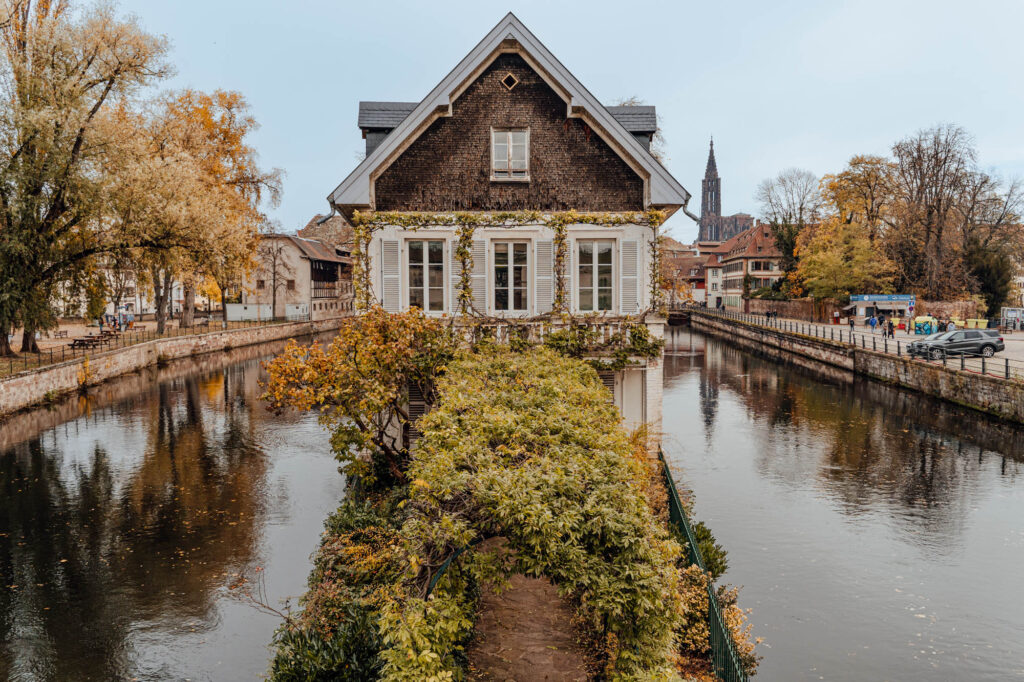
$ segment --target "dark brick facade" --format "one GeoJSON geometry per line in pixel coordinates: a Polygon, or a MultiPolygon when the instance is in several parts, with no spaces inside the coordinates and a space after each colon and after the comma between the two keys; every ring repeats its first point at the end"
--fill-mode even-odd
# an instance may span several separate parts
{"type": "Polygon", "coordinates": [[[453,104],[453,116],[438,119],[375,181],[376,210],[444,211],[449,210],[540,210],[627,211],[643,210],[643,180],[608,145],[578,118],[566,119],[566,104],[517,54],[502,54],[453,104]],[[490,128],[530,128],[530,182],[492,182],[490,178],[490,128]],[[510,91],[500,82],[510,71],[520,82],[510,91]]]}

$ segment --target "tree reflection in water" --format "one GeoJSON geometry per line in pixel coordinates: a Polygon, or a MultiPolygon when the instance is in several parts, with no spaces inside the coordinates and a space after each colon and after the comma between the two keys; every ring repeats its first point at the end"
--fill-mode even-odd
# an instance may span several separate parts
{"type": "Polygon", "coordinates": [[[137,667],[137,658],[147,655],[134,649],[132,633],[160,623],[182,628],[203,627],[213,621],[213,596],[256,559],[257,536],[264,508],[267,461],[254,435],[258,391],[256,362],[162,383],[146,394],[76,421],[70,434],[57,429],[0,452],[0,622],[4,641],[0,653],[0,677],[55,679],[114,679],[137,667]]]}
{"type": "Polygon", "coordinates": [[[963,408],[826,367],[810,371],[756,356],[717,339],[692,335],[696,356],[689,355],[689,329],[669,329],[665,364],[664,419],[666,455],[680,470],[680,480],[695,489],[695,516],[707,521],[731,555],[726,580],[745,585],[740,602],[752,607],[756,631],[767,640],[760,672],[766,679],[855,681],[894,678],[906,682],[967,679],[1000,682],[1020,675],[1024,634],[1024,597],[1019,578],[1024,559],[1024,478],[1024,429],[963,408]]]}

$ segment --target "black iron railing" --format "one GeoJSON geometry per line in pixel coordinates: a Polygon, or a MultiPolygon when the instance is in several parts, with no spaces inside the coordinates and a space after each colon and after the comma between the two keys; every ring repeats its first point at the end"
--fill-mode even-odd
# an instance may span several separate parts
{"type": "MultiPolygon", "coordinates": [[[[714,673],[725,682],[747,682],[748,677],[743,670],[731,632],[725,622],[715,592],[714,586],[709,578],[707,589],[709,607],[708,612],[710,655],[714,673]]],[[[669,499],[668,504],[670,524],[684,537],[687,547],[687,562],[707,571],[696,539],[682,504],[670,470],[660,450],[659,456],[662,466],[665,485],[668,491],[669,499]]]]}

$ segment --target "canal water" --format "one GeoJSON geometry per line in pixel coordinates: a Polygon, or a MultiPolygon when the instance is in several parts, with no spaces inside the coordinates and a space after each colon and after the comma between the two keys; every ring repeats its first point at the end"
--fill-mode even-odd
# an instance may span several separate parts
{"type": "Polygon", "coordinates": [[[757,680],[1002,681],[1024,678],[1024,430],[967,410],[838,372],[810,373],[755,356],[682,327],[669,329],[664,385],[665,450],[681,484],[694,492],[696,518],[706,521],[729,553],[728,583],[742,585],[740,605],[754,610],[751,617],[764,657],[757,680]]]}
{"type": "Polygon", "coordinates": [[[324,519],[341,499],[344,481],[329,453],[328,439],[311,414],[270,415],[258,399],[261,358],[281,349],[276,345],[209,355],[119,379],[96,389],[89,399],[72,398],[44,410],[18,414],[0,427],[0,680],[254,680],[267,671],[270,639],[281,618],[255,605],[255,600],[281,610],[284,598],[302,594],[324,519]]]}

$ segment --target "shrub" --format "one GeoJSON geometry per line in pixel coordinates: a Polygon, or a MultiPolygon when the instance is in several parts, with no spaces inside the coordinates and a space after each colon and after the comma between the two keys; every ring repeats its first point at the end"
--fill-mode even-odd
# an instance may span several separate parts
{"type": "Polygon", "coordinates": [[[359,502],[359,491],[351,490],[350,497],[327,520],[321,546],[314,559],[314,568],[309,579],[309,590],[302,600],[303,609],[298,617],[285,623],[275,635],[276,652],[271,666],[271,678],[277,682],[345,680],[376,680],[384,664],[380,654],[384,646],[379,627],[379,613],[387,597],[392,594],[404,567],[397,552],[396,501],[380,497],[359,502]]]}
{"type": "MultiPolygon", "coordinates": [[[[410,490],[409,515],[402,529],[409,566],[403,597],[389,604],[383,615],[385,679],[439,679],[462,673],[454,665],[459,641],[472,626],[467,603],[458,586],[441,583],[430,600],[423,600],[424,588],[438,566],[456,551],[482,537],[505,536],[514,564],[507,569],[549,578],[577,604],[581,617],[605,645],[605,675],[610,679],[673,676],[677,632],[683,613],[676,562],[681,549],[651,512],[644,493],[651,473],[646,463],[632,456],[630,441],[593,368],[544,348],[521,354],[497,348],[454,362],[439,382],[440,404],[418,424],[423,435],[409,468],[410,490]]],[[[461,564],[468,574],[483,572],[484,552],[471,552],[461,564]]]]}

